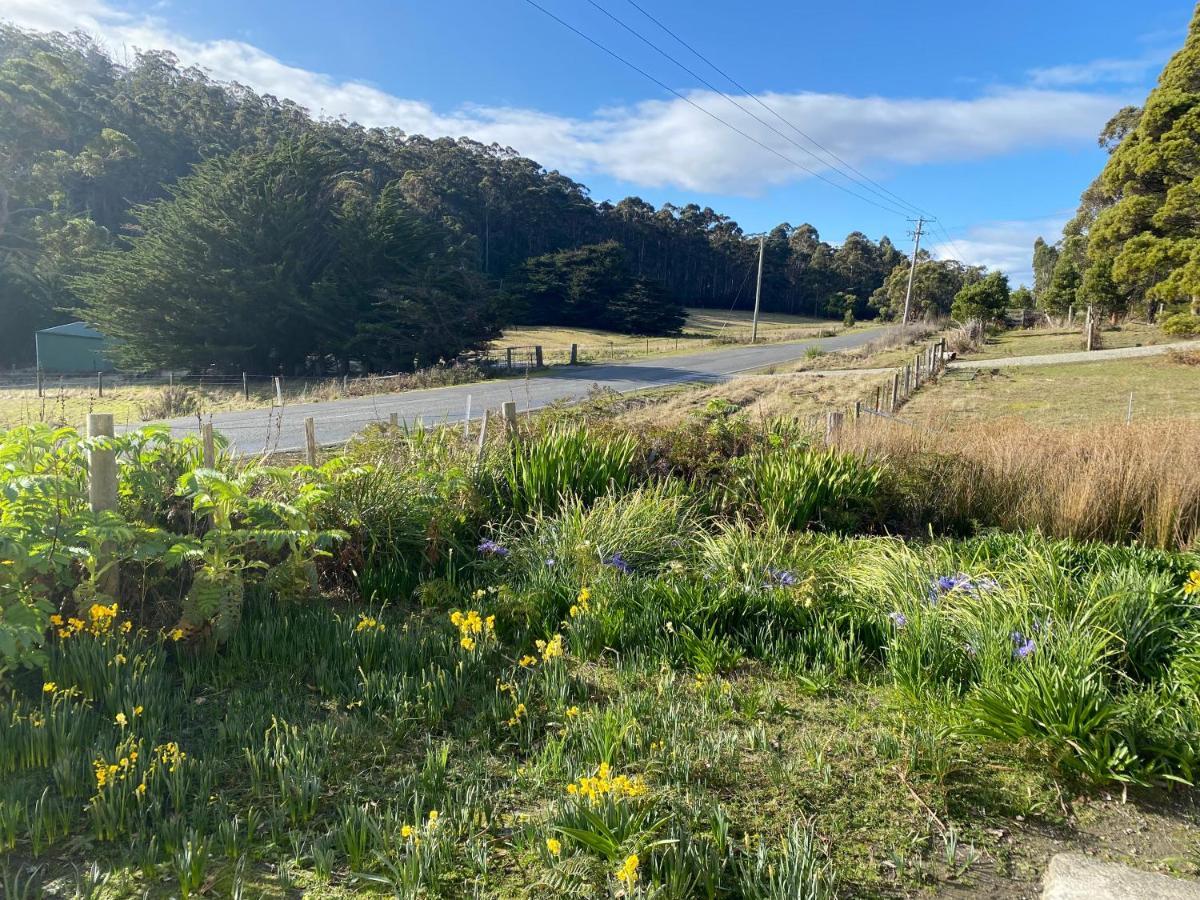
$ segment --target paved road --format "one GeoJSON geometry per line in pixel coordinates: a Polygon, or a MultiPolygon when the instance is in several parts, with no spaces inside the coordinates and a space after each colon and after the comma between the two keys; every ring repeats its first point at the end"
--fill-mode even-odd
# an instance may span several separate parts
{"type": "MultiPolygon", "coordinates": [[[[741,372],[798,360],[813,346],[829,351],[859,347],[879,335],[883,328],[800,342],[742,346],[634,362],[552,368],[530,378],[499,379],[466,385],[314,403],[291,404],[280,408],[218,413],[210,417],[215,430],[226,437],[238,454],[257,454],[269,450],[296,451],[304,447],[304,418],[315,418],[318,441],[325,446],[342,443],[371,422],[387,421],[393,412],[411,426],[421,416],[426,423],[462,420],[470,395],[472,420],[480,419],[484,409],[497,410],[503,401],[516,401],[519,411],[533,410],[559,401],[578,402],[598,387],[623,392],[696,381],[719,382],[741,372]]],[[[176,435],[195,434],[198,421],[193,417],[168,421],[176,435]]]]}

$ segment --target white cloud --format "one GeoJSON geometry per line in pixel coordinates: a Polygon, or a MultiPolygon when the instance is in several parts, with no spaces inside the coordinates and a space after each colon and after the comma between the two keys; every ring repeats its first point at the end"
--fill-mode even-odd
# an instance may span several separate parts
{"type": "Polygon", "coordinates": [[[958,259],[973,265],[984,265],[991,269],[999,269],[1009,275],[1012,288],[1022,284],[1032,286],[1032,258],[1034,241],[1040,236],[1052,244],[1060,236],[1062,229],[1073,213],[1066,212],[1056,215],[1033,219],[985,222],[969,226],[960,236],[939,234],[942,240],[933,244],[929,250],[936,259],[958,259]]]}
{"type": "Polygon", "coordinates": [[[1029,74],[1031,83],[1037,87],[1068,88],[1106,84],[1134,85],[1143,83],[1161,68],[1171,53],[1165,50],[1157,50],[1135,59],[1099,59],[1080,64],[1068,64],[1031,70],[1029,74]]]}
{"type": "MultiPolygon", "coordinates": [[[[116,52],[124,48],[168,49],[184,63],[207,69],[216,79],[238,81],[261,91],[294,100],[319,116],[344,116],[368,126],[394,126],[410,133],[463,136],[510,146],[546,165],[579,177],[601,174],[645,187],[671,186],[691,191],[751,195],[810,176],[781,156],[838,179],[826,166],[758,123],[717,95],[703,90],[688,94],[689,99],[751,134],[776,152],[759,148],[681,99],[651,100],[578,118],[552,115],[529,109],[468,105],[440,112],[426,102],[398,97],[359,81],[342,81],[286,63],[247,42],[235,40],[194,41],[167,28],[158,18],[125,13],[100,0],[7,0],[3,16],[29,28],[88,31],[116,52]]],[[[765,94],[760,98],[857,168],[874,168],[978,159],[1035,147],[1088,144],[1125,98],[1042,87],[1002,89],[973,99],[856,97],[819,93],[765,94]]],[[[1054,83],[1053,70],[1043,70],[1044,85],[1054,83]]]]}

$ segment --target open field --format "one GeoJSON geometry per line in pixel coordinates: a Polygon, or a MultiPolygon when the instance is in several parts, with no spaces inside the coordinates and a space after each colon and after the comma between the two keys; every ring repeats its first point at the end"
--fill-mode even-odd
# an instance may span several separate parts
{"type": "Polygon", "coordinates": [[[1095,422],[1126,421],[1132,392],[1134,420],[1176,417],[1190,419],[1200,418],[1200,366],[1181,363],[1177,354],[1162,357],[989,370],[983,362],[980,368],[951,370],[936,385],[924,388],[904,408],[903,417],[920,421],[950,423],[984,421],[1014,416],[1031,423],[1050,425],[1080,425],[1095,422]]]}
{"type": "MultiPolygon", "coordinates": [[[[744,311],[727,311],[694,308],[687,310],[687,321],[679,337],[649,337],[620,334],[592,329],[539,326],[506,328],[501,338],[491,343],[492,350],[503,357],[505,348],[520,348],[516,361],[523,366],[534,345],[542,345],[546,363],[568,361],[571,343],[579,345],[579,361],[598,361],[626,359],[705,349],[729,343],[744,343],[750,340],[752,313],[744,311]]],[[[840,322],[774,313],[765,313],[760,316],[758,338],[760,342],[800,340],[831,334],[837,334],[847,330],[840,322]]]]}
{"type": "MultiPolygon", "coordinates": [[[[1072,329],[1058,328],[1038,328],[1006,330],[990,337],[980,351],[965,355],[963,359],[982,360],[1010,357],[1074,352],[1085,350],[1081,327],[1072,329]]],[[[1144,323],[1131,322],[1115,327],[1106,327],[1101,333],[1100,349],[1112,349],[1174,342],[1182,339],[1163,335],[1159,327],[1144,323]]]]}

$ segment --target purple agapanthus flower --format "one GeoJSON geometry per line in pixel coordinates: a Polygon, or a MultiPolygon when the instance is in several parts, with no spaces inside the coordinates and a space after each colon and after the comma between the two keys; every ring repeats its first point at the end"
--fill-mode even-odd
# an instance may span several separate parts
{"type": "Polygon", "coordinates": [[[1021,659],[1025,659],[1035,652],[1036,646],[1034,639],[1030,638],[1015,648],[1013,654],[1014,658],[1021,659]]]}
{"type": "Polygon", "coordinates": [[[632,567],[623,558],[619,551],[611,555],[608,559],[604,561],[606,565],[613,567],[624,574],[628,574],[632,571],[632,567]]]}
{"type": "Polygon", "coordinates": [[[896,627],[901,629],[907,626],[908,620],[906,615],[899,611],[894,611],[888,614],[888,618],[894,623],[896,627]]]}
{"type": "Polygon", "coordinates": [[[507,557],[511,551],[492,540],[486,538],[478,546],[478,551],[483,554],[503,557],[507,557]]]}
{"type": "Polygon", "coordinates": [[[966,574],[960,572],[953,575],[943,575],[932,578],[928,590],[927,599],[931,605],[936,604],[941,596],[956,591],[961,591],[981,595],[995,590],[998,586],[997,582],[993,579],[985,577],[975,580],[966,574]]]}
{"type": "Polygon", "coordinates": [[[764,588],[770,588],[793,587],[799,583],[799,579],[794,573],[784,570],[769,568],[766,571],[767,578],[764,584],[764,588]]]}

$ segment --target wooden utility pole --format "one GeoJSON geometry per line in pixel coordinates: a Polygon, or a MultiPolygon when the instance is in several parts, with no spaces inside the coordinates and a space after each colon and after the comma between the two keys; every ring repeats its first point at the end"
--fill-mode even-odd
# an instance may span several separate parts
{"type": "Polygon", "coordinates": [[[915,274],[924,222],[923,217],[918,217],[914,234],[915,241],[913,254],[907,286],[902,324],[907,325],[909,321],[911,306],[911,300],[915,274]]]}
{"type": "Polygon", "coordinates": [[[765,249],[765,236],[760,236],[759,258],[758,263],[755,302],[752,323],[752,327],[751,344],[756,343],[761,296],[762,281],[765,249]]]}

